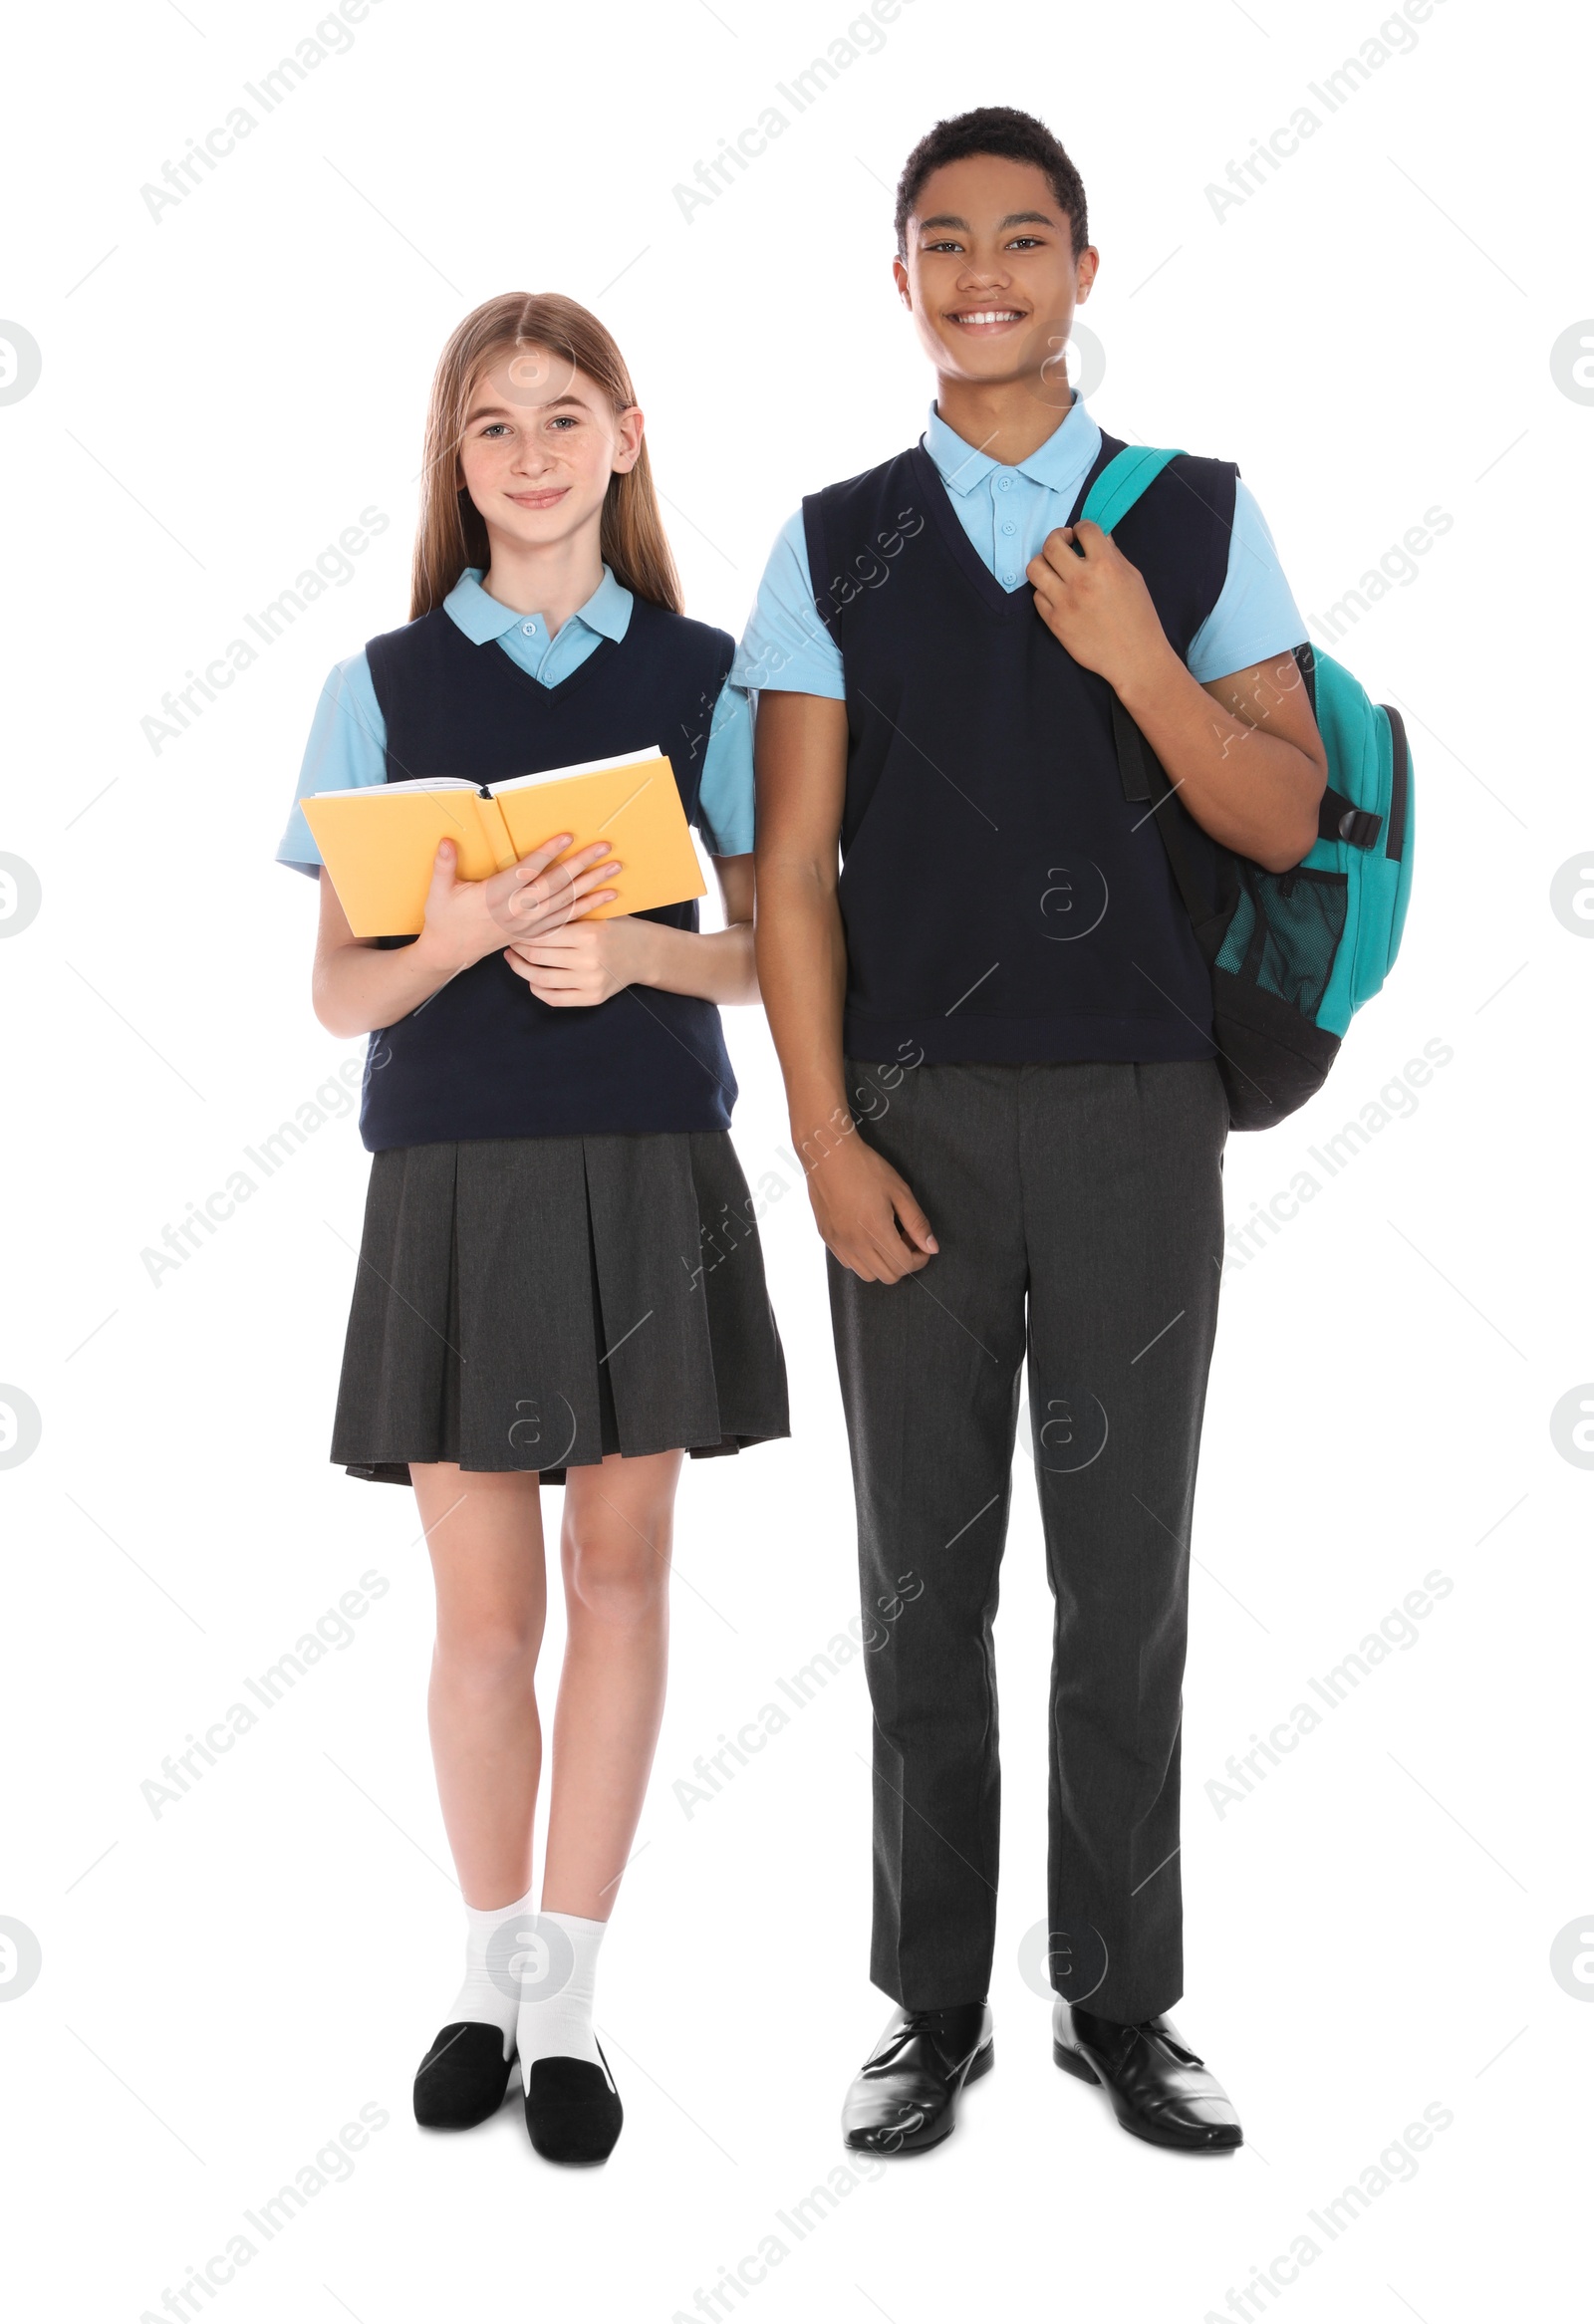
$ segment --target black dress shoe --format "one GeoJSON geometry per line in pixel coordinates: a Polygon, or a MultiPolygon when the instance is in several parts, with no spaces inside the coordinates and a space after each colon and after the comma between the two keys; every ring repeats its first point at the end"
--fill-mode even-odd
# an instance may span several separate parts
{"type": "Polygon", "coordinates": [[[848,2093],[843,2113],[844,2144],[850,2149],[886,2156],[921,2153],[942,2142],[954,2129],[957,2098],[964,2086],[989,2070],[994,2060],[991,2012],[983,2001],[930,2010],[898,2009],[848,2093]]]}
{"type": "Polygon", "coordinates": [[[618,2140],[624,2122],[622,2105],[605,2060],[602,2066],[567,2057],[549,2057],[532,2063],[525,2101],[526,2126],[533,2147],[543,2159],[559,2164],[590,2165],[606,2161],[618,2140]]]}
{"type": "Polygon", "coordinates": [[[454,2022],[441,2029],[417,2071],[413,2087],[413,2109],[416,2122],[423,2127],[445,2130],[461,2130],[475,2127],[495,2114],[506,2096],[514,2059],[513,2046],[506,2060],[503,2036],[496,2026],[474,2022],[454,2022]]]}
{"type": "Polygon", "coordinates": [[[1053,2009],[1053,2051],[1056,2064],[1081,2079],[1105,2086],[1121,2127],[1149,2143],[1188,2152],[1224,2152],[1243,2144],[1241,2127],[1231,2101],[1200,2058],[1184,2043],[1169,2019],[1162,2015],[1132,2026],[1120,2025],[1058,1998],[1053,2009]]]}

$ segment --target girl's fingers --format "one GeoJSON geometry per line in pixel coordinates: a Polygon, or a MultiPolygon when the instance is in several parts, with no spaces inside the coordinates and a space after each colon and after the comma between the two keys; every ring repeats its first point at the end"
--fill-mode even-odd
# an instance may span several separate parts
{"type": "MultiPolygon", "coordinates": [[[[538,926],[541,915],[569,915],[578,900],[589,899],[596,882],[611,879],[621,867],[612,857],[600,863],[587,865],[578,875],[571,876],[568,866],[560,866],[557,873],[520,884],[507,898],[506,907],[527,930],[538,926]]],[[[524,866],[517,866],[508,877],[516,880],[524,866]]],[[[599,847],[596,852],[599,857],[607,857],[607,848],[599,847]]]]}
{"type": "Polygon", "coordinates": [[[554,861],[571,842],[571,834],[557,835],[504,871],[492,876],[487,883],[487,901],[491,906],[504,902],[511,910],[518,909],[521,897],[540,884],[549,892],[566,884],[569,876],[568,868],[562,865],[553,870],[554,861]]]}
{"type": "Polygon", "coordinates": [[[610,842],[591,843],[564,862],[554,861],[570,843],[568,834],[548,843],[514,867],[516,874],[527,884],[543,881],[550,889],[567,885],[579,875],[588,871],[609,852],[610,842]]]}
{"type": "Polygon", "coordinates": [[[524,931],[526,940],[568,925],[578,917],[578,909],[584,911],[614,899],[619,893],[613,889],[607,889],[594,894],[574,895],[556,900],[541,907],[542,916],[529,919],[524,931]]]}
{"type": "Polygon", "coordinates": [[[576,894],[588,894],[595,882],[611,878],[622,868],[618,860],[612,858],[588,868],[571,883],[576,894]]]}
{"type": "Polygon", "coordinates": [[[519,862],[513,869],[526,880],[535,880],[571,843],[573,835],[563,834],[552,838],[519,862]]]}

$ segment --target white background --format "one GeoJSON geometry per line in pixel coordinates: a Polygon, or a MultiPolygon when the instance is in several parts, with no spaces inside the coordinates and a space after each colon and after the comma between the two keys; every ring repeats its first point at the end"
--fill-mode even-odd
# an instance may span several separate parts
{"type": "MultiPolygon", "coordinates": [[[[1594,949],[1550,910],[1551,877],[1590,842],[1581,580],[1594,410],[1551,376],[1551,345],[1588,314],[1584,47],[1568,13],[1440,0],[1416,41],[1330,116],[1306,91],[1378,29],[1378,7],[1197,0],[1084,14],[918,1],[799,118],[774,92],[847,29],[847,4],[540,10],[381,0],[335,55],[158,221],[139,194],[315,25],[314,7],[131,4],[30,12],[11,37],[3,309],[43,350],[38,387],[0,409],[9,690],[0,845],[38,873],[43,908],[1,947],[10,1138],[0,1372],[43,1416],[39,1448],[3,1473],[5,1841],[0,1913],[37,1937],[43,1971],[0,2010],[15,2313],[134,2320],[243,2230],[258,2253],[203,2304],[225,2321],[550,2314],[665,2321],[775,2233],[789,2253],[735,2303],[761,2322],[1045,2313],[1200,2319],[1304,2232],[1322,2254],[1266,2302],[1293,2318],[1521,2315],[1555,2294],[1587,2169],[1573,2149],[1594,2017],[1550,1972],[1551,1941],[1594,1908],[1586,1785],[1590,1475],[1551,1443],[1551,1409],[1591,1377],[1586,1027],[1594,949]],[[599,308],[633,364],[692,613],[739,628],[771,536],[802,493],[911,441],[930,385],[891,287],[890,184],[932,120],[986,101],[1038,110],[1081,165],[1104,265],[1087,317],[1107,356],[1093,410],[1117,433],[1238,459],[1269,518],[1302,609],[1318,614],[1437,504],[1454,526],[1336,647],[1374,693],[1406,704],[1418,768],[1417,887],[1402,960],[1309,1111],[1227,1152],[1232,1217],[1271,1197],[1431,1040],[1455,1051],[1424,1093],[1225,1285],[1197,1507],[1186,1735],[1187,2031],[1234,2093],[1252,2143],[1216,2165],[1147,2150],[1050,2062],[1046,2006],[1018,1970],[1044,1896],[1046,1598],[1032,1483],[1020,1475],[998,1628],[1007,1785],[994,2073],[940,2153],[861,2180],[801,2241],[776,2219],[840,2165],[840,2097],[888,2009],[868,1983],[868,1714],[859,1662],[688,1818],[671,1787],[843,1628],[856,1606],[851,1507],[818,1242],[793,1170],[762,1231],[794,1385],[792,1442],[688,1470],[681,1492],[672,1693],[637,1858],[605,1948],[599,2008],[629,2120],[604,2173],[554,2173],[531,2156],[516,2112],[451,2142],[413,2129],[407,2084],[456,1982],[461,1931],[423,1732],[430,1590],[409,1498],[346,1480],[325,1457],[366,1168],[352,1120],[332,1122],[158,1287],[139,1256],[351,1055],[309,1012],[313,888],[271,863],[319,682],[332,661],[402,619],[423,407],[435,354],[463,311],[503,289],[560,289],[599,308]],[[370,505],[389,529],[201,718],[155,754],[139,725],[370,505]],[[157,1817],[139,1789],[370,1569],[389,1590],[279,1706],[157,1817]],[[1453,1591],[1285,1763],[1220,1815],[1204,1788],[1436,1568],[1453,1591]],[[1335,2241],[1308,2221],[1436,2101],[1455,2121],[1335,2241]],[[368,2104],[390,2119],[270,2243],[243,2222],[368,2104]],[[688,223],[671,188],[774,102],[789,129],[688,223]],[[1244,202],[1215,217],[1204,187],[1306,103],[1323,126],[1244,202]]],[[[731,1020],[747,1174],[776,1169],[787,1127],[762,1019],[731,1020]]]]}

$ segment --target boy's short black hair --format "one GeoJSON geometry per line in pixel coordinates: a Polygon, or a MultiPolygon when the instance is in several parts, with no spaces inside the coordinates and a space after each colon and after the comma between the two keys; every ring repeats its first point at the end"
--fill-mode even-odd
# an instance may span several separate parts
{"type": "Polygon", "coordinates": [[[991,154],[1035,165],[1047,176],[1057,202],[1069,218],[1073,257],[1077,259],[1088,243],[1087,203],[1082,180],[1060,141],[1040,120],[1017,109],[987,106],[937,123],[910,153],[898,184],[895,219],[899,255],[906,255],[906,226],[925,182],[935,169],[972,155],[991,154]]]}

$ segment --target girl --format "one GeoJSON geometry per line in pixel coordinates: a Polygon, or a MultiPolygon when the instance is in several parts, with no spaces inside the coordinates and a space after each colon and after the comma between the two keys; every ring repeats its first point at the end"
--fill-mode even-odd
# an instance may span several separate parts
{"type": "MultiPolygon", "coordinates": [[[[603,845],[556,863],[570,833],[481,884],[458,880],[450,843],[439,848],[419,937],[359,941],[323,877],[313,1005],[330,1032],[371,1034],[361,1133],[374,1158],[332,1451],[355,1476],[412,1484],[432,1562],[438,1612],[428,1717],[442,1811],[467,1913],[465,1979],[413,2087],[417,2122],[465,2129],[497,2111],[518,2054],[532,2145],[553,2162],[601,2162],[619,2137],[623,2108],[593,2026],[596,1956],[631,1849],[663,1712],[672,1504],[681,1461],[788,1434],[785,1371],[744,1182],[727,1132],[736,1091],[714,1004],[754,1002],[751,747],[745,696],[725,689],[733,640],[683,617],[632,384],[611,335],[570,299],[512,294],[481,305],[451,336],[432,385],[409,622],[332,672],[319,706],[298,791],[458,775],[484,782],[661,744],[717,869],[727,926],[700,935],[692,903],[595,922],[618,863],[603,845]],[[569,1635],[554,1714],[552,1789],[540,1914],[533,1914],[530,1851],[543,1744],[533,1680],[546,1608],[540,1484],[565,1485],[560,1549],[569,1635]],[[703,1265],[702,1238],[736,1218],[729,1260],[703,1265]]],[[[280,855],[319,876],[319,857],[297,806],[280,855]]]]}

